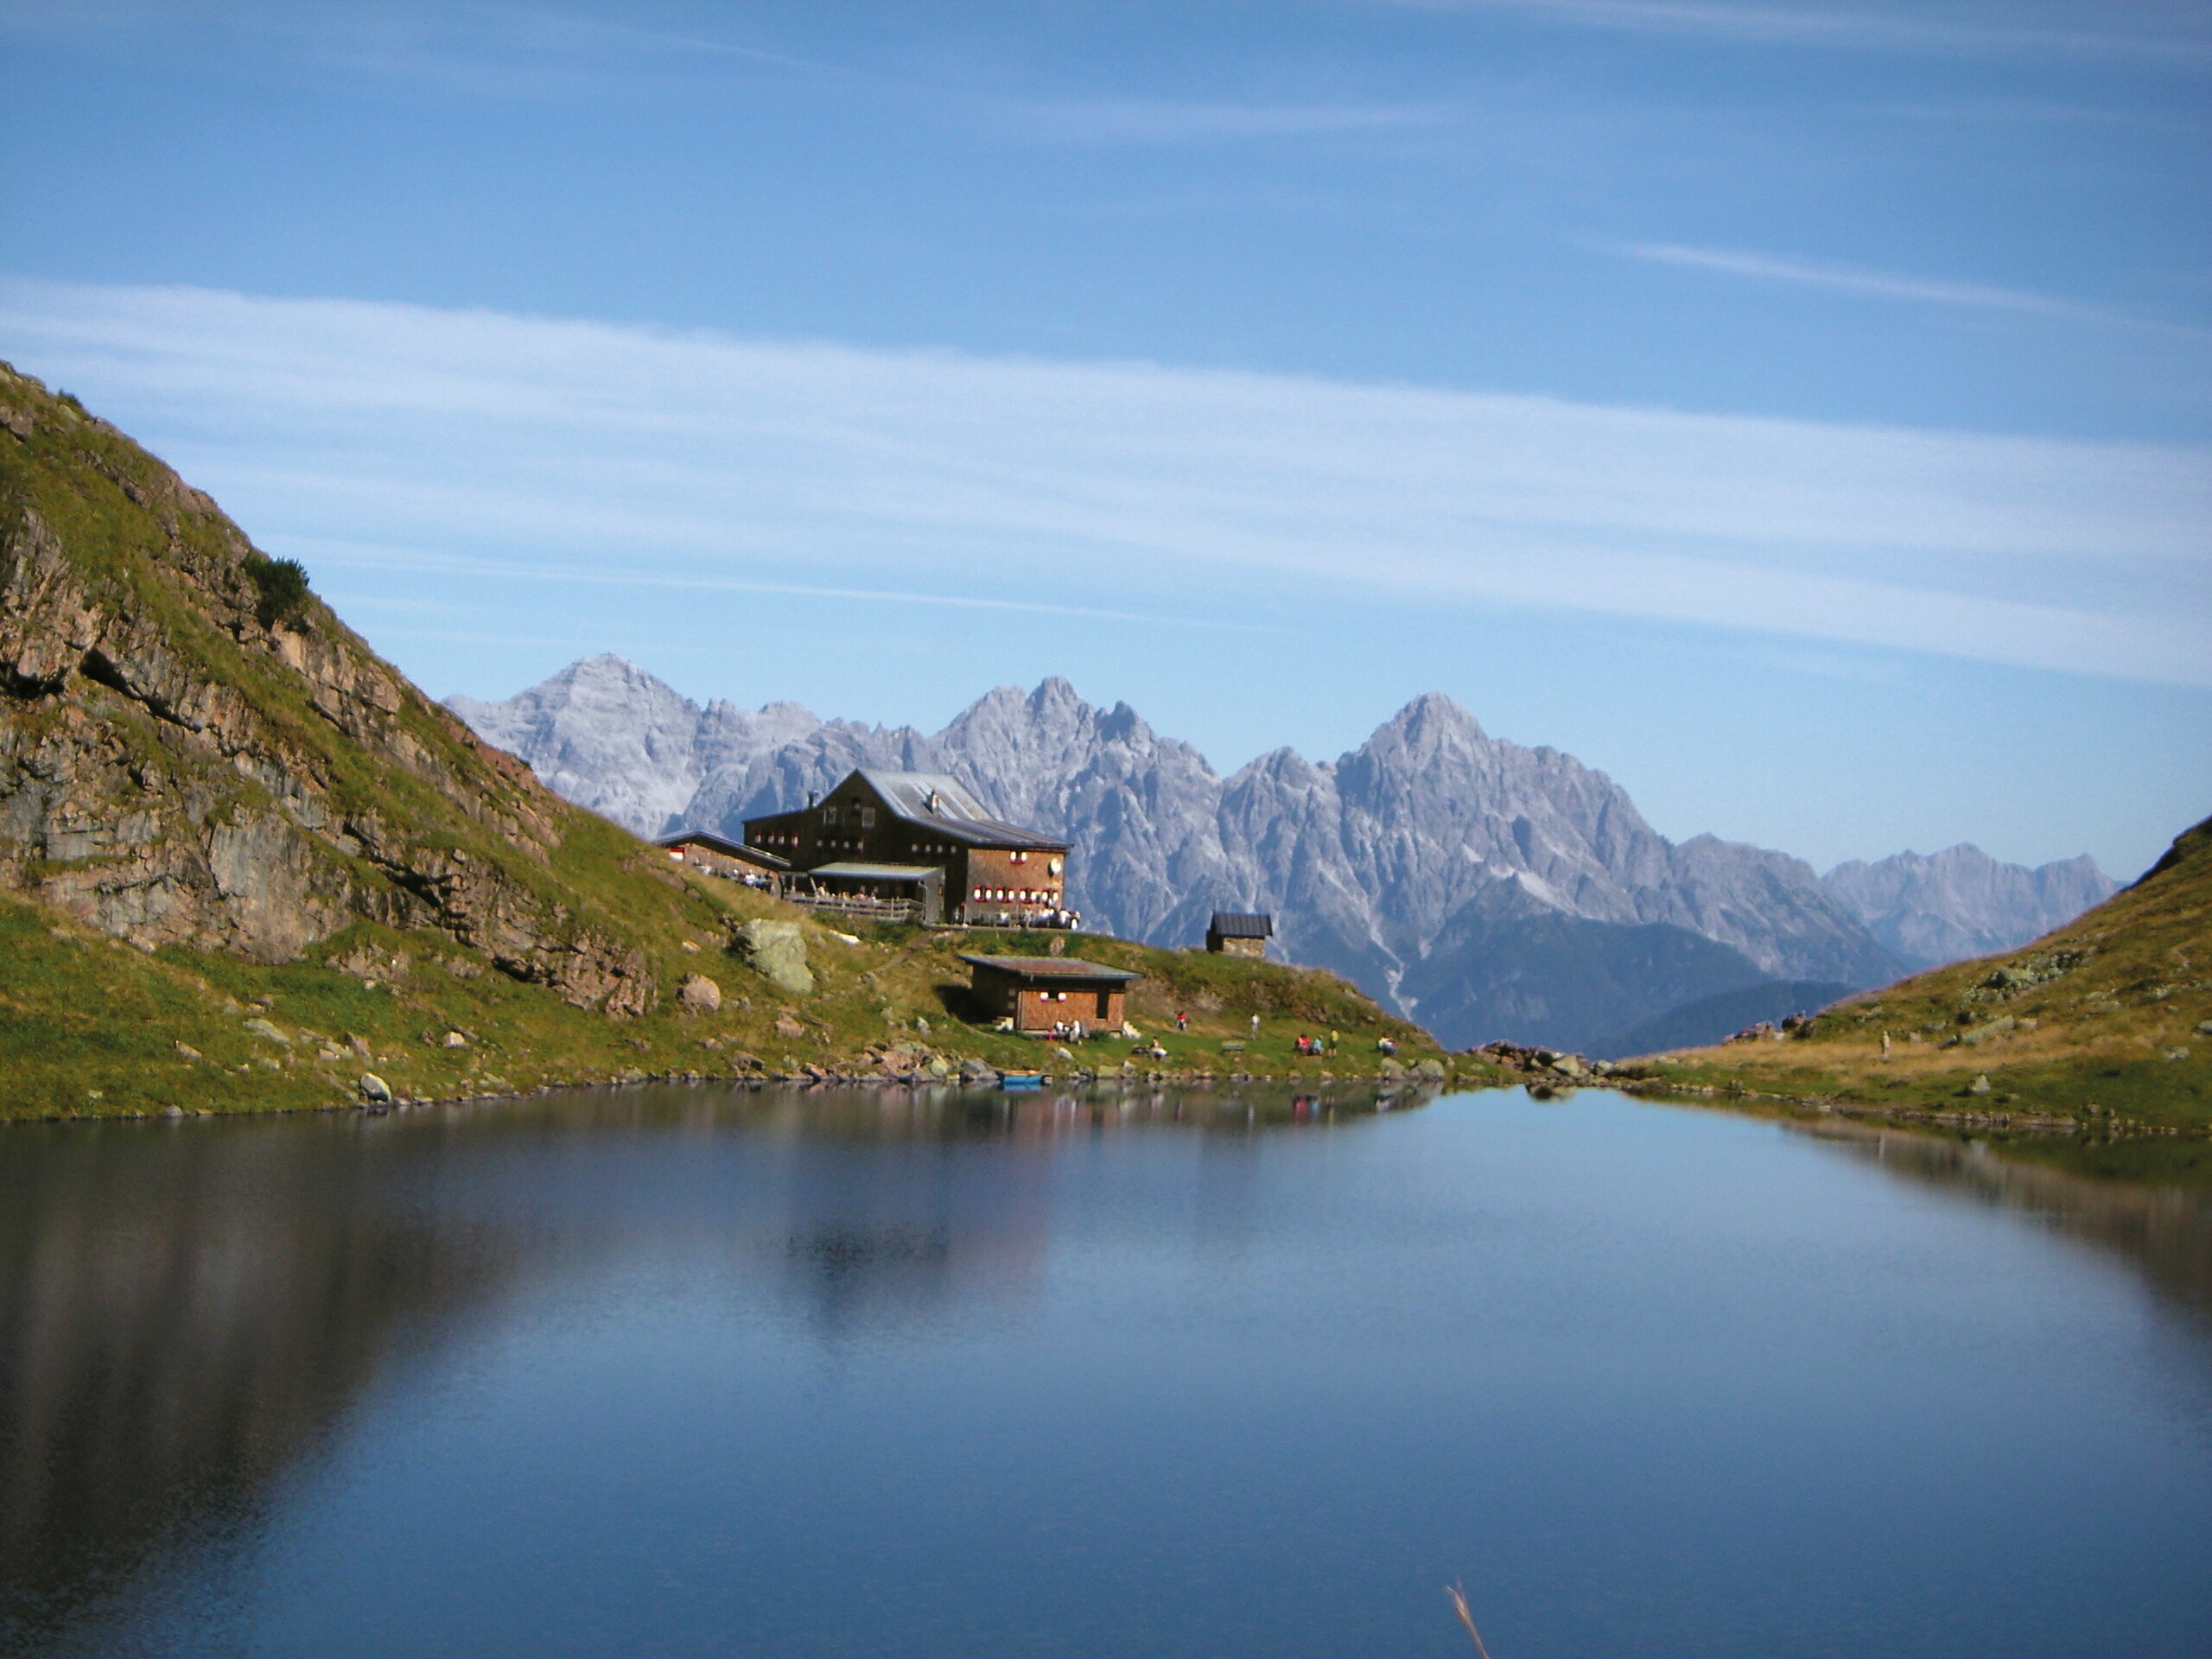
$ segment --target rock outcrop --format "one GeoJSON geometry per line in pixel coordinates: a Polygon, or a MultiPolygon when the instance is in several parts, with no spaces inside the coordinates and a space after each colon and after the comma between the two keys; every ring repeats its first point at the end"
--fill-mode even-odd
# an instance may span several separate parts
{"type": "Polygon", "coordinates": [[[816,982],[808,961],[804,931],[796,922],[756,919],[744,922],[733,931],[732,949],[748,966],[780,988],[798,996],[811,995],[816,982]]]}
{"type": "Polygon", "coordinates": [[[358,919],[442,931],[515,978],[550,987],[569,1001],[620,1015],[644,1012],[658,994],[647,962],[618,924],[550,871],[575,814],[518,765],[424,698],[312,597],[270,615],[271,562],[209,500],[105,423],[0,365],[0,883],[144,949],[175,944],[288,962],[358,919]]]}

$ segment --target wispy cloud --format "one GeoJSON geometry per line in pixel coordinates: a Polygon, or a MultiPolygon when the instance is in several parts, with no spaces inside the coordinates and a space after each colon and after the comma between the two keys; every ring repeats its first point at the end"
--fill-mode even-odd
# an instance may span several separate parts
{"type": "Polygon", "coordinates": [[[1967,56],[2048,56],[2111,60],[2199,70],[2212,67],[2212,33],[2204,29],[2201,13],[2177,10],[2181,26],[2165,26],[2143,9],[2105,3],[1986,8],[1974,10],[1924,3],[1890,7],[1730,3],[1728,0],[1389,0],[1392,3],[1426,10],[1518,14],[1574,26],[1713,37],[1749,42],[1874,52],[1967,56]]]}
{"type": "Polygon", "coordinates": [[[2206,331],[2090,303],[1995,285],[1930,279],[1849,265],[1736,250],[1646,243],[1621,245],[1611,250],[1632,258],[1743,277],[1818,287],[1885,299],[2005,312],[2061,321],[2152,329],[2202,337],[2206,331]]]}
{"type": "Polygon", "coordinates": [[[942,607],[1036,617],[1078,619],[1236,632],[1266,631],[1253,624],[1226,618],[1182,616],[1169,612],[1122,609],[1093,604],[1064,603],[986,594],[934,593],[770,580],[665,575],[629,568],[550,565],[537,559],[467,559],[442,556],[411,548],[367,545],[340,540],[293,537],[292,545],[325,567],[431,576],[485,578],[501,583],[548,583],[692,593],[757,595],[912,607],[942,607]]]}
{"type": "MultiPolygon", "coordinates": [[[[116,411],[275,547],[344,558],[350,584],[422,592],[436,568],[499,593],[524,629],[568,635],[575,615],[630,591],[743,594],[820,618],[861,597],[1096,620],[1141,629],[1171,620],[1263,624],[1367,602],[1477,616],[1502,606],[1605,614],[2192,685],[2212,684],[2212,452],[2202,446],[2078,442],[1738,418],[1273,375],[747,340],[500,315],[209,292],[0,282],[0,352],[116,411]]],[[[723,625],[703,604],[658,608],[654,627],[698,646],[723,625]]]]}

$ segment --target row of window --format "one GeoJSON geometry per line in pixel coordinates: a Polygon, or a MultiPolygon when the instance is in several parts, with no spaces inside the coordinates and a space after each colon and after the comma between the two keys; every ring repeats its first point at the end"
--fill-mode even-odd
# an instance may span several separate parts
{"type": "Polygon", "coordinates": [[[1023,902],[1057,902],[1059,894],[1047,890],[991,888],[978,887],[972,889],[971,899],[976,901],[1023,902]]]}

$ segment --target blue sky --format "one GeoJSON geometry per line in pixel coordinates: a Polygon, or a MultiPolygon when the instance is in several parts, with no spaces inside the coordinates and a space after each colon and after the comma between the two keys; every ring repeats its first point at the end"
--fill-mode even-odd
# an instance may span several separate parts
{"type": "Polygon", "coordinates": [[[501,696],[592,650],[619,650],[690,693],[933,726],[990,684],[1065,672],[1096,702],[1125,700],[1228,769],[1279,743],[1332,756],[1422,690],[1450,692],[1500,735],[1563,747],[1618,777],[1666,834],[1713,830],[1829,861],[1966,839],[2033,861],[2084,850],[2130,875],[2212,801],[2212,22],[2200,5],[1739,5],[1730,0],[1363,1],[1332,5],[223,7],[17,3],[0,10],[0,354],[87,399],[206,486],[270,550],[296,554],[355,626],[430,690],[501,696]]]}

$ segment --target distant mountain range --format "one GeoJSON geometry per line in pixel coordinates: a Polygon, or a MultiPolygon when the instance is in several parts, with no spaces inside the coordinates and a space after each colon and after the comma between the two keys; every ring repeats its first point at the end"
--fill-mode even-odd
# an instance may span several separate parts
{"type": "MultiPolygon", "coordinates": [[[[1674,844],[1649,828],[1620,786],[1567,754],[1490,738],[1467,710],[1439,694],[1416,698],[1350,753],[1320,764],[1279,748],[1223,779],[1191,745],[1155,733],[1128,705],[1090,706],[1063,679],[989,691],[937,734],[821,719],[795,702],[746,710],[720,699],[702,708],[621,658],[602,654],[500,702],[453,697],[448,704],[486,741],[524,759],[556,792],[645,835],[684,826],[740,834],[744,818],[801,805],[859,766],[950,772],[1000,815],[1069,839],[1071,897],[1094,926],[1147,943],[1194,943],[1215,908],[1272,911],[1284,957],[1336,970],[1457,1045],[1501,1037],[1599,1052],[1669,1014],[1708,1002],[1726,1018],[1758,986],[1871,987],[1927,962],[2019,944],[2106,897],[2114,887],[2087,857],[2033,869],[1999,864],[1972,847],[1841,867],[1824,879],[1790,855],[1704,836],[1674,844]]],[[[1691,1017],[1684,1042],[1719,1036],[1691,1017]]]]}

